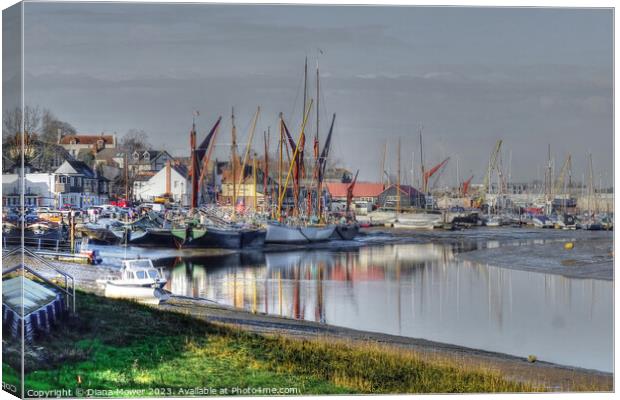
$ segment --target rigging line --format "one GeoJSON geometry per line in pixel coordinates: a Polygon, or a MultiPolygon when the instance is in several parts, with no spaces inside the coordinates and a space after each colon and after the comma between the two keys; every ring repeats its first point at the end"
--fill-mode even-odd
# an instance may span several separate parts
{"type": "MultiPolygon", "coordinates": [[[[296,91],[295,100],[294,99],[292,110],[290,110],[289,119],[290,123],[296,123],[297,121],[295,116],[296,114],[297,108],[297,104],[300,96],[300,92],[303,85],[303,72],[302,75],[301,79],[298,78],[298,83],[296,91]]],[[[296,127],[296,124],[292,125],[296,127]]]]}

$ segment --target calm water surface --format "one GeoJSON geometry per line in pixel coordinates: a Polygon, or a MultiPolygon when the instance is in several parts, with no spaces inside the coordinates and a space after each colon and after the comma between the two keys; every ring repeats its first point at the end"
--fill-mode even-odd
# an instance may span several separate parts
{"type": "Polygon", "coordinates": [[[612,372],[613,364],[613,286],[611,281],[566,278],[561,276],[498,268],[455,259],[453,246],[438,244],[394,244],[344,251],[322,250],[257,254],[242,254],[205,258],[183,258],[159,260],[158,264],[170,266],[167,288],[175,294],[205,298],[240,308],[357,329],[431,340],[525,357],[532,354],[545,361],[612,372]]]}

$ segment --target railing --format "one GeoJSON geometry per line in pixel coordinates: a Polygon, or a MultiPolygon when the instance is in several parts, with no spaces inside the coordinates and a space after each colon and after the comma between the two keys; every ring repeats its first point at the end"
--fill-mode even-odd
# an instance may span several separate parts
{"type": "Polygon", "coordinates": [[[28,249],[16,248],[3,254],[3,276],[10,273],[23,269],[25,274],[27,272],[59,290],[66,298],[65,307],[71,310],[74,315],[76,311],[75,288],[75,278],[57,267],[43,258],[28,249]],[[10,257],[19,256],[23,254],[21,261],[16,265],[12,267],[4,269],[10,257]],[[64,287],[63,287],[52,281],[59,275],[64,278],[64,287]],[[28,259],[33,260],[32,265],[25,265],[28,259]]]}
{"type": "MultiPolygon", "coordinates": [[[[53,250],[57,252],[66,252],[70,251],[70,243],[67,241],[56,239],[50,239],[26,237],[24,240],[24,247],[34,250],[40,250],[44,249],[49,250],[53,250]]],[[[21,237],[11,237],[3,236],[2,240],[3,250],[5,250],[21,246],[21,237]]],[[[76,251],[79,251],[79,241],[76,241],[76,251]]]]}

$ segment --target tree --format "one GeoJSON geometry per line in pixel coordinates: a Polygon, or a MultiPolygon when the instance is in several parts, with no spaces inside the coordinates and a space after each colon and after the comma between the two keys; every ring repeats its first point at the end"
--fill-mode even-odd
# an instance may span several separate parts
{"type": "Polygon", "coordinates": [[[136,151],[144,151],[150,148],[151,146],[148,140],[148,136],[146,132],[142,130],[138,129],[130,129],[124,136],[121,140],[120,144],[120,148],[126,152],[127,152],[129,156],[136,151]]]}
{"type": "Polygon", "coordinates": [[[50,110],[46,109],[43,112],[40,139],[47,143],[57,143],[59,132],[60,136],[71,135],[76,135],[76,130],[70,123],[63,121],[59,120],[50,110]]]}
{"type": "Polygon", "coordinates": [[[21,107],[16,107],[12,110],[5,110],[3,114],[3,139],[10,136],[22,133],[22,119],[23,121],[25,132],[29,134],[35,134],[39,133],[41,122],[41,114],[38,106],[36,107],[26,105],[22,111],[21,107]]]}

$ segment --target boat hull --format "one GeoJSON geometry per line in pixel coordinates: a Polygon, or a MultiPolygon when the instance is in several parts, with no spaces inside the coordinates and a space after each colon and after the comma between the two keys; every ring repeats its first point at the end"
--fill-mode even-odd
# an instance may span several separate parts
{"type": "Polygon", "coordinates": [[[174,239],[178,248],[216,248],[237,249],[241,248],[242,238],[242,234],[239,230],[234,230],[214,228],[207,228],[205,229],[194,229],[184,232],[180,232],[174,235],[174,239]]]}
{"type": "Polygon", "coordinates": [[[129,238],[129,244],[133,245],[144,246],[150,246],[176,248],[176,244],[173,235],[169,229],[148,229],[142,234],[135,233],[130,231],[129,238]]]}
{"type": "Polygon", "coordinates": [[[265,243],[282,244],[301,244],[328,241],[333,234],[336,227],[332,225],[326,226],[289,226],[277,224],[268,224],[266,232],[265,243]]]}
{"type": "Polygon", "coordinates": [[[359,225],[355,224],[341,224],[337,225],[330,239],[341,240],[352,240],[358,235],[359,231],[359,225]]]}
{"type": "Polygon", "coordinates": [[[108,298],[123,299],[132,300],[147,304],[159,304],[169,299],[169,294],[159,287],[157,286],[128,285],[115,283],[111,281],[105,283],[104,296],[108,298]]]}

